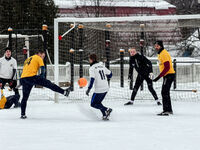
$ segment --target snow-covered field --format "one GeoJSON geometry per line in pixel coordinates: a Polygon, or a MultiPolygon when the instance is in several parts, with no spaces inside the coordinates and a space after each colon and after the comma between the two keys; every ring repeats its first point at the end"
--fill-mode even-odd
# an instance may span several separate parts
{"type": "Polygon", "coordinates": [[[115,101],[104,102],[105,105],[113,108],[113,112],[109,121],[106,122],[101,120],[101,116],[98,110],[90,108],[89,102],[80,102],[76,103],[62,102],[56,104],[50,101],[29,101],[27,111],[28,119],[24,120],[19,119],[20,115],[20,109],[0,110],[0,149],[3,150],[123,150],[198,150],[200,146],[199,142],[200,138],[200,102],[185,102],[175,101],[173,102],[174,114],[173,116],[156,116],[162,109],[162,107],[158,106],[152,101],[136,101],[134,106],[126,107],[122,105],[127,101],[115,101]]]}

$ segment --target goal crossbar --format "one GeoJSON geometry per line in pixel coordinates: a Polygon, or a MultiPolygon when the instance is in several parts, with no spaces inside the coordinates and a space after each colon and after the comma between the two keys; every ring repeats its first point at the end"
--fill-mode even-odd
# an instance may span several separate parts
{"type": "Polygon", "coordinates": [[[91,18],[77,18],[65,17],[57,18],[56,17],[55,22],[116,22],[133,21],[145,21],[162,20],[166,20],[170,19],[170,20],[187,19],[200,19],[200,14],[197,14],[193,15],[171,15],[155,16],[139,16],[123,17],[107,17],[91,18]]]}

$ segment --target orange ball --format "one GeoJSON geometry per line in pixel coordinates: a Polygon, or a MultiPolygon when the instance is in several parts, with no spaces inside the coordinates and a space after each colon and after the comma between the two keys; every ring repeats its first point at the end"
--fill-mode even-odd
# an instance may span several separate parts
{"type": "Polygon", "coordinates": [[[78,81],[79,86],[81,87],[85,87],[87,84],[87,79],[85,78],[80,78],[78,81]]]}

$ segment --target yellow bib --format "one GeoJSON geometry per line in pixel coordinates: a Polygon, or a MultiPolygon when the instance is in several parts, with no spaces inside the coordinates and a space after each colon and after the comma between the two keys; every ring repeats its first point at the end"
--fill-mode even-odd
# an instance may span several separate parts
{"type": "Polygon", "coordinates": [[[169,61],[170,65],[170,69],[169,70],[165,75],[166,76],[168,74],[174,74],[175,72],[172,64],[172,60],[170,54],[166,51],[168,50],[163,49],[165,50],[162,50],[160,54],[158,54],[159,66],[159,67],[161,73],[164,69],[164,63],[168,61],[169,61]]]}
{"type": "Polygon", "coordinates": [[[1,88],[1,94],[0,105],[0,109],[4,109],[5,105],[7,101],[6,97],[3,95],[3,90],[1,88]]]}
{"type": "Polygon", "coordinates": [[[37,75],[37,73],[40,67],[43,66],[44,66],[44,65],[43,61],[41,57],[37,55],[34,55],[30,57],[25,60],[23,70],[21,77],[22,78],[31,77],[37,75]]]}

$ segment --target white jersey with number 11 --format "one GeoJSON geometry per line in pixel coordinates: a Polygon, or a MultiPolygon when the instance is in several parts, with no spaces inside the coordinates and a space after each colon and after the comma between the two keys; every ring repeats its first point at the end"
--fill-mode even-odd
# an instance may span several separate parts
{"type": "Polygon", "coordinates": [[[98,93],[103,93],[108,92],[109,88],[107,77],[107,75],[110,75],[111,73],[111,71],[106,68],[103,64],[104,63],[101,62],[94,64],[89,68],[89,72],[90,78],[94,78],[95,79],[94,83],[95,91],[93,92],[98,93]]]}

